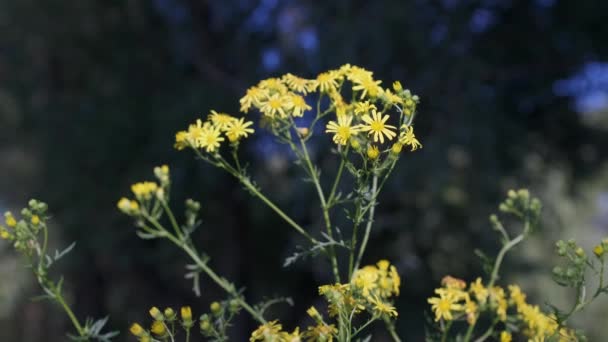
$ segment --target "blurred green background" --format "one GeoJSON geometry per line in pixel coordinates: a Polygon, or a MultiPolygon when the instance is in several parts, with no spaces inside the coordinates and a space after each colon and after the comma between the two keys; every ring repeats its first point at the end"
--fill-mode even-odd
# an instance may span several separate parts
{"type": "MultiPolygon", "coordinates": [[[[368,264],[385,257],[397,265],[403,280],[398,331],[408,341],[423,341],[426,300],[445,273],[472,281],[482,270],[473,250],[477,248],[491,254],[499,245],[486,219],[509,188],[528,187],[545,202],[543,229],[508,258],[502,283],[519,281],[537,304],[550,299],[564,305],[564,292],[550,281],[555,239],[573,237],[588,247],[608,233],[608,2],[551,0],[324,1],[234,0],[112,0],[68,1],[0,0],[0,209],[17,211],[32,196],[49,202],[53,218],[53,243],[57,248],[78,241],[71,257],[59,263],[71,301],[79,317],[110,315],[110,327],[124,331],[117,341],[134,341],[126,332],[131,321],[148,321],[148,307],[192,305],[195,314],[208,310],[208,303],[224,296],[218,288],[204,279],[202,298],[196,298],[184,277],[186,258],[166,242],[138,240],[130,221],[116,211],[116,200],[127,193],[131,182],[152,177],[152,167],[166,162],[172,167],[176,203],[189,196],[202,201],[204,225],[196,234],[197,245],[212,257],[211,264],[223,275],[246,288],[247,297],[254,302],[269,296],[294,296],[296,307],[279,306],[273,312],[288,328],[309,323],[304,309],[319,301],[316,286],[331,281],[325,260],[308,260],[286,269],[281,264],[297,247],[292,232],[265,207],[245,193],[231,177],[194,160],[192,153],[172,150],[174,133],[211,109],[237,113],[239,100],[246,88],[261,79],[290,72],[307,78],[349,62],[372,70],[385,86],[397,79],[422,98],[415,130],[425,148],[403,156],[381,198],[373,239],[365,259],[368,264]]],[[[0,341],[63,341],[71,326],[56,306],[30,301],[40,290],[8,246],[0,244],[0,341]]],[[[316,232],[319,212],[312,189],[308,189],[283,148],[261,133],[245,146],[256,180],[276,202],[316,232]]],[[[587,330],[591,341],[603,341],[608,334],[606,301],[600,301],[573,324],[587,330]]],[[[313,151],[319,164],[334,166],[329,139],[317,139],[313,151]]],[[[255,324],[242,314],[232,331],[234,341],[245,341],[255,324]]],[[[379,328],[373,341],[385,339],[379,328]]]]}

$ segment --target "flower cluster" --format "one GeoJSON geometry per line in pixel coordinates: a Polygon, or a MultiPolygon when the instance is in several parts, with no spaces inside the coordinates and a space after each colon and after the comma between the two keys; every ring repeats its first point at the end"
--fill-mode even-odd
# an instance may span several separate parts
{"type": "Polygon", "coordinates": [[[212,110],[204,123],[201,119],[197,119],[195,123],[190,125],[187,130],[177,132],[175,138],[175,148],[179,150],[189,147],[196,149],[202,149],[208,153],[216,153],[219,149],[222,142],[225,141],[225,136],[234,146],[243,138],[247,138],[250,134],[254,133],[254,129],[250,127],[253,123],[242,118],[238,118],[225,113],[219,113],[212,110]]]}
{"type": "Polygon", "coordinates": [[[130,331],[141,342],[150,342],[160,340],[172,339],[177,335],[176,325],[181,325],[188,335],[194,325],[191,307],[185,306],[180,309],[180,313],[179,318],[177,313],[171,308],[167,308],[163,311],[154,306],[148,311],[153,320],[148,330],[138,323],[131,324],[130,331]]]}
{"type": "MultiPolygon", "coordinates": [[[[423,146],[415,136],[412,124],[419,98],[403,88],[399,82],[395,82],[391,88],[383,88],[380,81],[374,79],[373,73],[360,67],[347,64],[339,68],[320,73],[315,79],[307,79],[289,73],[279,77],[265,79],[247,90],[245,95],[240,99],[240,111],[247,114],[253,108],[261,113],[262,119],[280,139],[289,139],[291,131],[307,139],[314,130],[316,123],[326,116],[334,114],[326,124],[325,132],[331,135],[334,142],[340,146],[350,145],[363,156],[376,160],[382,152],[399,154],[406,145],[413,151],[423,146]],[[312,112],[310,127],[298,127],[294,120],[305,116],[308,112],[312,112]],[[306,99],[316,99],[317,103],[315,112],[306,99]],[[383,147],[385,142],[390,142],[391,146],[383,147]],[[328,103],[322,102],[325,97],[328,103]],[[350,97],[350,102],[344,97],[350,97]]],[[[208,153],[216,153],[224,140],[223,133],[232,143],[253,133],[252,122],[225,114],[212,111],[205,123],[199,119],[186,130],[177,132],[175,146],[178,150],[188,147],[204,150],[208,153]]]]}
{"type": "Polygon", "coordinates": [[[120,211],[130,216],[138,217],[143,216],[158,217],[162,211],[162,204],[168,200],[170,185],[170,171],[168,165],[163,165],[154,168],[154,172],[157,182],[149,181],[137,182],[130,187],[135,199],[131,199],[124,197],[118,201],[117,206],[120,211]]]}
{"type": "Polygon", "coordinates": [[[435,290],[437,296],[429,298],[428,301],[435,316],[435,321],[448,321],[466,320],[469,325],[474,325],[483,314],[487,314],[497,322],[502,322],[505,328],[500,335],[500,341],[505,342],[511,341],[512,333],[519,330],[532,341],[544,341],[550,338],[554,338],[559,341],[574,341],[574,332],[559,325],[555,315],[542,312],[537,305],[533,305],[526,302],[526,296],[517,285],[508,285],[508,294],[501,286],[488,286],[483,284],[482,279],[478,278],[467,286],[463,280],[447,276],[442,281],[442,287],[435,290]]]}
{"type": "Polygon", "coordinates": [[[30,200],[27,208],[22,209],[21,214],[22,218],[18,219],[9,211],[4,213],[4,220],[5,226],[0,224],[0,238],[11,242],[15,249],[28,256],[44,254],[43,247],[38,239],[39,233],[46,229],[47,211],[48,207],[45,203],[34,200],[30,200]]]}

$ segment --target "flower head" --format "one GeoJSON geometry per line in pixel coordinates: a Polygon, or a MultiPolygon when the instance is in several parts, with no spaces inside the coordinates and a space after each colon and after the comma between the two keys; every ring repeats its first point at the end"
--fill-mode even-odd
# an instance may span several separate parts
{"type": "Polygon", "coordinates": [[[399,140],[402,144],[411,146],[411,151],[415,151],[417,149],[422,147],[422,145],[417,139],[414,134],[413,126],[409,126],[403,125],[402,128],[405,131],[402,131],[399,137],[399,140]]]}
{"type": "Polygon", "coordinates": [[[396,127],[385,123],[389,119],[389,115],[383,115],[373,108],[372,111],[371,116],[367,114],[362,117],[362,119],[367,125],[361,125],[361,130],[367,131],[369,135],[373,134],[374,142],[384,143],[384,139],[385,135],[388,140],[392,140],[396,135],[394,131],[396,127]]]}
{"type": "Polygon", "coordinates": [[[347,144],[351,136],[359,132],[359,127],[352,125],[352,121],[353,117],[346,115],[342,115],[337,117],[337,121],[331,121],[327,124],[326,129],[326,133],[334,133],[333,140],[336,144],[343,145],[347,144]]]}
{"type": "Polygon", "coordinates": [[[250,134],[254,133],[254,129],[248,127],[254,124],[250,121],[245,122],[243,117],[239,119],[234,119],[228,126],[226,130],[226,135],[231,142],[237,141],[242,137],[246,137],[250,134]]]}
{"type": "Polygon", "coordinates": [[[261,341],[280,341],[280,334],[282,329],[282,325],[276,320],[275,321],[271,321],[261,325],[253,332],[250,338],[250,342],[261,341]]]}

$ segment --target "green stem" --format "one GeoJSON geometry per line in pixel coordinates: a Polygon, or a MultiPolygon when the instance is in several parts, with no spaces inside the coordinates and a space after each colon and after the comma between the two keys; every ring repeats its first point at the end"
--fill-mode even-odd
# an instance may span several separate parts
{"type": "Polygon", "coordinates": [[[453,321],[449,321],[444,331],[443,332],[441,339],[441,342],[445,342],[447,338],[449,331],[452,325],[453,321]]]}
{"type": "Polygon", "coordinates": [[[464,339],[465,342],[469,342],[473,333],[475,326],[476,322],[472,323],[474,324],[470,324],[466,332],[464,339]]]}
{"type": "MultiPolygon", "coordinates": [[[[502,262],[505,255],[509,250],[513,248],[518,244],[524,240],[524,234],[520,234],[515,238],[504,245],[497,256],[489,282],[487,286],[489,289],[493,286],[498,277],[498,273],[502,262]]],[[[525,225],[528,226],[529,222],[526,222],[525,225]]],[[[524,231],[528,231],[525,228],[524,231]]]]}
{"type": "Polygon", "coordinates": [[[389,332],[393,341],[397,342],[401,342],[401,340],[397,333],[396,332],[395,325],[391,323],[388,319],[385,319],[385,322],[387,329],[389,332]]]}
{"type": "Polygon", "coordinates": [[[56,285],[52,284],[51,289],[55,296],[55,300],[58,302],[70,319],[72,323],[78,332],[79,336],[85,336],[85,332],[82,326],[69,306],[65,301],[62,295],[55,286],[56,285]]]}
{"type": "Polygon", "coordinates": [[[378,180],[378,176],[374,173],[372,180],[372,187],[371,192],[372,196],[371,201],[371,205],[369,211],[368,220],[366,226],[364,235],[358,255],[357,260],[353,269],[357,270],[360,264],[368,242],[374,217],[375,211],[375,203],[377,195],[378,180]]]}
{"type": "MultiPolygon", "coordinates": [[[[317,191],[323,213],[326,229],[329,238],[333,240],[333,234],[331,225],[331,221],[329,215],[329,209],[317,174],[311,161],[310,156],[307,149],[306,144],[301,138],[299,138],[300,144],[302,149],[304,160],[307,166],[312,180],[314,184],[317,191]]],[[[333,273],[334,273],[335,281],[339,283],[340,279],[339,271],[336,254],[335,248],[332,244],[330,247],[330,255],[333,273]]]]}
{"type": "Polygon", "coordinates": [[[333,204],[334,197],[339,183],[342,175],[348,152],[348,148],[347,146],[344,156],[342,156],[340,164],[337,172],[336,177],[329,196],[327,201],[329,205],[330,206],[334,205],[333,204]]]}

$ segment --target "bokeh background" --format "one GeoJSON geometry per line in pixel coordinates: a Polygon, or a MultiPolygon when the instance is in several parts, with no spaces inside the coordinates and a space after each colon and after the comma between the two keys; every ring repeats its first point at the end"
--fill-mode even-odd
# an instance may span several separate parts
{"type": "MultiPolygon", "coordinates": [[[[247,297],[254,302],[270,296],[294,296],[295,307],[278,306],[272,313],[289,327],[309,322],[304,309],[319,301],[316,286],[330,280],[326,262],[307,260],[285,269],[282,261],[296,249],[293,233],[266,208],[246,194],[230,176],[194,160],[192,154],[172,149],[174,132],[213,109],[235,113],[244,90],[260,79],[289,72],[307,77],[348,62],[368,68],[387,85],[397,79],[422,98],[415,129],[425,148],[403,156],[381,198],[377,223],[366,261],[388,258],[397,265],[403,280],[398,331],[408,341],[423,341],[427,298],[445,273],[472,281],[482,270],[474,248],[491,254],[499,244],[486,219],[509,188],[528,187],[545,202],[543,229],[508,257],[502,282],[520,282],[539,305],[550,299],[564,306],[565,293],[550,281],[555,239],[573,237],[588,247],[608,233],[608,3],[604,1],[517,0],[379,0],[375,1],[183,0],[66,1],[0,0],[0,209],[17,211],[31,196],[49,202],[53,218],[53,244],[59,248],[77,240],[73,255],[59,264],[57,272],[65,275],[68,294],[79,317],[110,315],[110,327],[124,331],[117,341],[133,341],[126,331],[130,321],[147,321],[148,307],[192,305],[195,314],[207,310],[211,300],[224,298],[222,291],[204,279],[202,298],[196,298],[184,277],[186,258],[166,242],[138,240],[130,221],[116,211],[116,200],[127,193],[131,182],[152,177],[152,167],[166,162],[172,167],[176,200],[191,197],[201,200],[204,225],[195,236],[198,246],[212,257],[212,265],[223,275],[246,288],[247,297]]],[[[0,341],[63,341],[71,327],[57,307],[29,300],[40,290],[8,246],[0,244],[0,341]]],[[[252,172],[270,197],[305,224],[319,222],[314,193],[308,190],[282,147],[260,133],[245,146],[252,172]]],[[[607,301],[600,301],[573,323],[586,330],[592,342],[606,340],[607,301]]],[[[313,150],[319,164],[333,164],[329,138],[318,138],[313,150]]],[[[233,329],[233,340],[245,341],[254,325],[243,313],[233,329]]],[[[373,339],[380,341],[386,337],[378,330],[373,339]]]]}

